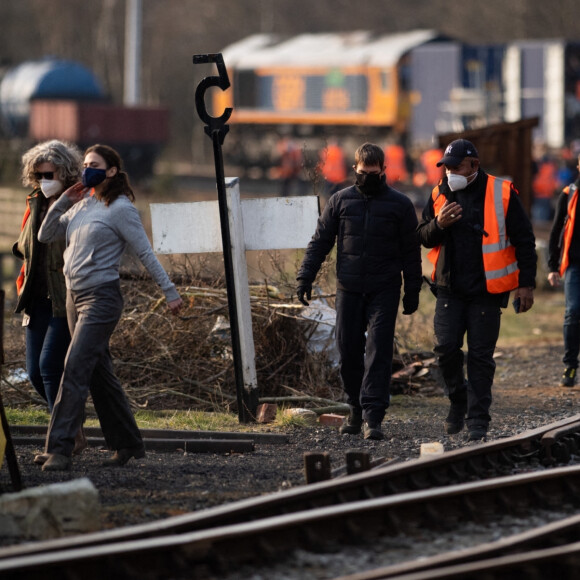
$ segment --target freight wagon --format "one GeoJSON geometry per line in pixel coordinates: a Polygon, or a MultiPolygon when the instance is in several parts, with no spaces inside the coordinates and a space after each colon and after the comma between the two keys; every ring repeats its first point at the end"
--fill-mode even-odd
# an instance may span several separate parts
{"type": "Polygon", "coordinates": [[[152,175],[154,162],[169,138],[169,113],[165,107],[127,107],[111,103],[94,74],[79,63],[49,58],[36,61],[29,61],[5,72],[0,81],[0,108],[1,134],[4,139],[20,139],[27,145],[53,138],[71,141],[83,148],[98,142],[105,143],[117,149],[122,156],[129,174],[138,178],[152,175]]]}

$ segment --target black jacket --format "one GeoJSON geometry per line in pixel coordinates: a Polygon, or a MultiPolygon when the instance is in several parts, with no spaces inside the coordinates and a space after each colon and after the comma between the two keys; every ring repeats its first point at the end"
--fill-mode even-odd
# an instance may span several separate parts
{"type": "MultiPolygon", "coordinates": [[[[563,247],[562,240],[563,230],[567,216],[569,195],[562,192],[558,199],[556,210],[552,225],[549,241],[549,251],[548,266],[550,272],[559,272],[561,253],[563,247]]],[[[577,214],[569,250],[569,264],[580,264],[580,220],[577,214]]],[[[576,187],[580,187],[580,178],[575,183],[576,187]]]]}
{"type": "MultiPolygon", "coordinates": [[[[455,201],[462,206],[462,219],[443,231],[436,223],[433,200],[431,196],[423,211],[423,215],[418,227],[418,232],[421,243],[428,249],[441,245],[441,251],[438,262],[435,281],[436,285],[460,296],[470,297],[479,296],[497,296],[502,305],[506,306],[508,293],[500,295],[490,295],[487,291],[483,264],[482,239],[485,230],[484,215],[484,204],[488,175],[480,169],[476,178],[468,187],[461,191],[451,192],[445,177],[439,187],[440,193],[450,201],[455,201]]],[[[506,230],[511,243],[515,248],[519,271],[519,287],[535,287],[537,255],[535,249],[535,238],[532,225],[521,204],[517,191],[512,185],[506,220],[506,230]]]]}
{"type": "Polygon", "coordinates": [[[416,234],[417,218],[413,204],[406,196],[383,183],[379,193],[372,196],[365,196],[356,185],[337,192],[328,201],[319,219],[315,233],[308,246],[297,277],[312,283],[328,253],[337,243],[337,287],[343,290],[361,293],[369,293],[381,290],[390,285],[401,287],[401,271],[404,279],[404,292],[408,295],[419,294],[422,281],[420,245],[416,234]]]}
{"type": "Polygon", "coordinates": [[[51,297],[53,317],[66,317],[66,288],[63,270],[64,261],[63,255],[67,242],[63,239],[47,244],[39,242],[37,236],[43,217],[46,212],[48,203],[40,189],[35,189],[27,199],[30,210],[30,214],[20,234],[18,241],[13,245],[12,254],[24,261],[26,267],[24,282],[18,297],[15,312],[28,314],[32,303],[39,297],[51,297]]]}

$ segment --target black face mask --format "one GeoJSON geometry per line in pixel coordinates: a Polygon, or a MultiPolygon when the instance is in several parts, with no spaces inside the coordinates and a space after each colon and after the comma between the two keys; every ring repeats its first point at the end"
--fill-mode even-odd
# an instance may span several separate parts
{"type": "Polygon", "coordinates": [[[373,195],[378,194],[380,190],[385,181],[385,176],[380,174],[367,174],[355,172],[355,182],[364,195],[373,195]]]}

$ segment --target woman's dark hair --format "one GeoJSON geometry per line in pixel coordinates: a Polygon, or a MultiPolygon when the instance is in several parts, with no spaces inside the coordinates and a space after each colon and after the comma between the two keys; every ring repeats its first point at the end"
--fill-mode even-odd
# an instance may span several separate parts
{"type": "Polygon", "coordinates": [[[107,207],[121,195],[126,195],[133,203],[136,199],[130,183],[128,175],[122,170],[122,159],[116,150],[109,146],[100,144],[95,144],[87,149],[84,154],[86,156],[89,152],[94,152],[100,156],[105,160],[107,169],[113,167],[117,167],[117,172],[113,177],[109,178],[105,187],[101,194],[102,199],[107,207]]]}

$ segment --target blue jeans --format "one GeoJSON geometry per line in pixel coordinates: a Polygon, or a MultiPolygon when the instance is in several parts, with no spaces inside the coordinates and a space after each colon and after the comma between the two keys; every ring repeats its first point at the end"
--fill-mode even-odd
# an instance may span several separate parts
{"type": "Polygon", "coordinates": [[[46,401],[51,412],[57,396],[64,365],[65,356],[70,342],[70,335],[66,317],[53,317],[52,312],[52,302],[48,298],[35,302],[28,310],[30,317],[29,323],[26,327],[26,367],[29,378],[34,388],[41,397],[46,401]]]}
{"type": "Polygon", "coordinates": [[[564,354],[563,361],[566,367],[574,368],[578,368],[578,358],[580,347],[580,264],[575,264],[569,266],[566,270],[564,280],[565,304],[565,312],[563,329],[564,341],[564,354]]]}

